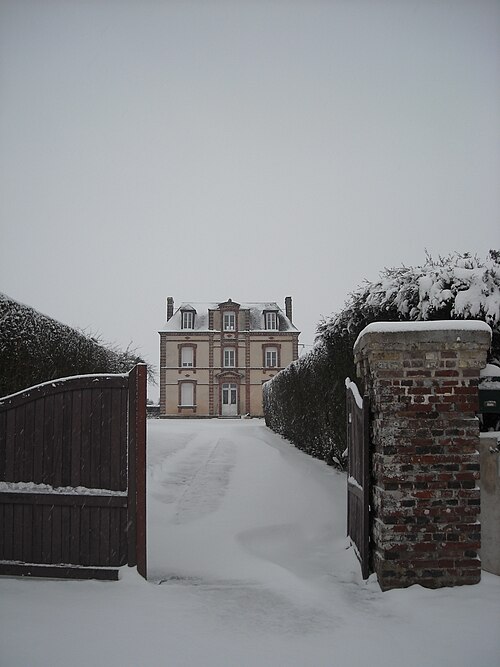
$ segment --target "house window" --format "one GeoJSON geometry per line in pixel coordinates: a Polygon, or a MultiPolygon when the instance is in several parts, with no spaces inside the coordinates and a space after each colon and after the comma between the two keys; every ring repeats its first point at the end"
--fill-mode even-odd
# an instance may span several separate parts
{"type": "Polygon", "coordinates": [[[275,347],[266,347],[265,350],[264,362],[265,367],[270,368],[274,368],[278,366],[278,349],[275,347]]]}
{"type": "Polygon", "coordinates": [[[191,346],[183,346],[181,349],[181,367],[194,367],[194,348],[191,346]]]}
{"type": "Polygon", "coordinates": [[[235,348],[231,347],[225,347],[223,353],[223,366],[227,368],[229,367],[232,368],[236,366],[236,352],[235,348]]]}
{"type": "Polygon", "coordinates": [[[226,331],[234,331],[236,328],[236,317],[234,312],[225,312],[223,316],[223,330],[226,331]]]}
{"type": "Polygon", "coordinates": [[[265,329],[270,330],[277,330],[278,326],[277,325],[277,313],[273,311],[267,311],[269,312],[265,312],[265,329]]]}
{"type": "Polygon", "coordinates": [[[194,318],[195,314],[194,311],[182,311],[182,315],[181,328],[184,329],[193,329],[194,327],[194,318]]]}
{"type": "Polygon", "coordinates": [[[194,399],[194,383],[190,382],[180,382],[180,406],[185,407],[194,407],[195,404],[194,399]]]}

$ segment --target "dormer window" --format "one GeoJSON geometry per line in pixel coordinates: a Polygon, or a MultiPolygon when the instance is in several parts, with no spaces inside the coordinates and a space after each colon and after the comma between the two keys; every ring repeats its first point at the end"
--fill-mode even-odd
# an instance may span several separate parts
{"type": "Polygon", "coordinates": [[[186,310],[181,312],[181,329],[194,329],[195,311],[193,310],[186,310]]]}
{"type": "Polygon", "coordinates": [[[226,331],[235,331],[236,327],[236,316],[234,312],[225,312],[223,316],[223,330],[226,331]]]}
{"type": "Polygon", "coordinates": [[[278,330],[278,319],[276,311],[267,311],[264,313],[265,323],[265,330],[278,330]]]}

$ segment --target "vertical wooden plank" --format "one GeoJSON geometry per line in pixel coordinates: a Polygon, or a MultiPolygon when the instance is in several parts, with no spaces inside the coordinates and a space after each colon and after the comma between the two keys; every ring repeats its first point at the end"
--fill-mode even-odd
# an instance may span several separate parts
{"type": "Polygon", "coordinates": [[[55,488],[62,486],[62,459],[63,437],[64,409],[64,404],[63,393],[59,392],[54,397],[54,422],[53,445],[52,479],[52,484],[55,488]]]}
{"type": "Polygon", "coordinates": [[[33,563],[42,563],[42,547],[43,525],[43,506],[39,505],[33,505],[33,563]]]}
{"type": "Polygon", "coordinates": [[[33,520],[34,522],[33,513],[33,506],[29,504],[25,504],[23,507],[23,551],[21,560],[30,563],[34,562],[33,557],[33,539],[34,531],[33,520]]]}
{"type": "Polygon", "coordinates": [[[138,573],[147,578],[146,526],[146,411],[147,389],[147,366],[140,363],[137,367],[136,391],[137,393],[136,416],[135,426],[136,430],[136,493],[137,497],[136,504],[137,520],[136,535],[137,565],[138,573]]]}
{"type": "Polygon", "coordinates": [[[81,408],[81,447],[80,454],[81,458],[80,469],[80,480],[79,485],[89,488],[91,485],[91,473],[90,462],[91,440],[92,416],[92,406],[91,402],[92,398],[92,389],[82,389],[81,408]]]}
{"type": "Polygon", "coordinates": [[[370,492],[370,420],[370,408],[368,396],[364,397],[361,409],[357,404],[351,389],[347,389],[347,412],[348,416],[347,429],[348,455],[348,480],[355,479],[354,485],[348,481],[347,490],[348,535],[357,547],[357,554],[360,561],[363,579],[368,578],[371,565],[370,542],[370,516],[369,512],[370,492]]]}
{"type": "MultiPolygon", "coordinates": [[[[347,458],[347,473],[349,478],[351,474],[351,451],[352,447],[351,442],[351,423],[352,419],[351,406],[351,391],[347,387],[346,394],[346,433],[348,457],[347,458]]],[[[351,519],[350,517],[351,513],[350,509],[351,501],[351,495],[349,491],[349,486],[347,483],[347,536],[351,536],[351,519]]]]}
{"type": "Polygon", "coordinates": [[[121,565],[120,558],[121,553],[120,550],[120,513],[122,508],[110,508],[109,524],[109,565],[121,565]]]}
{"type": "Polygon", "coordinates": [[[112,389],[103,385],[101,392],[101,421],[100,454],[99,479],[99,488],[111,489],[111,477],[110,473],[111,459],[111,422],[112,416],[111,412],[112,408],[112,389]]]}
{"type": "Polygon", "coordinates": [[[90,508],[84,505],[80,509],[80,546],[78,559],[76,562],[82,565],[90,565],[90,508]]]}
{"type": "Polygon", "coordinates": [[[73,564],[77,564],[81,563],[80,552],[81,517],[81,507],[77,506],[72,506],[70,509],[70,521],[71,525],[70,536],[70,558],[69,562],[73,564]]]}
{"type": "Polygon", "coordinates": [[[130,381],[129,377],[127,389],[121,389],[120,430],[120,477],[119,490],[123,491],[127,491],[128,485],[128,449],[129,445],[128,426],[129,394],[130,381]]]}
{"type": "Polygon", "coordinates": [[[137,549],[136,545],[137,533],[137,507],[136,486],[137,482],[136,471],[136,450],[137,442],[136,417],[138,400],[137,391],[137,365],[129,374],[128,401],[128,499],[128,514],[127,529],[128,551],[128,565],[133,566],[137,565],[137,549]]]}
{"type": "Polygon", "coordinates": [[[15,414],[15,432],[13,453],[14,459],[14,481],[25,481],[24,472],[24,465],[26,456],[25,451],[25,405],[23,404],[12,410],[15,414]]]}
{"type": "Polygon", "coordinates": [[[24,443],[25,449],[25,455],[23,475],[23,481],[33,481],[33,466],[34,458],[35,436],[34,430],[35,412],[35,402],[31,400],[26,404],[25,421],[25,439],[24,443]]]}
{"type": "Polygon", "coordinates": [[[63,424],[61,470],[61,486],[71,486],[71,456],[72,434],[72,425],[73,409],[72,407],[73,391],[68,390],[63,393],[63,424]]]}
{"type": "Polygon", "coordinates": [[[72,398],[71,437],[70,472],[70,485],[74,487],[81,485],[81,448],[82,426],[82,390],[74,390],[72,398]]]}
{"type": "Polygon", "coordinates": [[[45,398],[44,434],[43,463],[43,475],[42,482],[46,484],[53,485],[54,435],[54,396],[49,394],[45,398]]]}
{"type": "Polygon", "coordinates": [[[7,445],[6,440],[7,436],[6,429],[6,411],[2,410],[0,413],[0,481],[5,481],[6,469],[6,461],[7,445]]]}
{"type": "Polygon", "coordinates": [[[363,438],[362,461],[363,510],[363,554],[362,573],[364,580],[369,577],[371,565],[370,542],[370,518],[369,514],[370,498],[371,491],[370,486],[370,407],[369,396],[365,395],[363,399],[363,409],[362,413],[363,419],[363,438]]]}
{"type": "Polygon", "coordinates": [[[3,526],[4,540],[3,559],[8,560],[13,560],[13,504],[4,504],[4,517],[3,526]]]}
{"type": "Polygon", "coordinates": [[[98,561],[100,566],[106,566],[110,565],[110,518],[111,508],[107,507],[102,507],[100,510],[99,544],[99,556],[98,561]]]}
{"type": "Polygon", "coordinates": [[[0,503],[0,528],[1,526],[0,533],[0,560],[5,560],[5,547],[6,537],[4,528],[5,526],[5,504],[0,503]]]}
{"type": "Polygon", "coordinates": [[[53,526],[52,522],[53,510],[53,506],[47,505],[42,505],[42,546],[41,563],[47,564],[52,562],[52,538],[53,526]]]}
{"type": "Polygon", "coordinates": [[[35,402],[34,440],[33,465],[33,481],[40,484],[43,480],[43,465],[44,443],[44,421],[45,403],[43,398],[39,398],[35,402]]]}
{"type": "Polygon", "coordinates": [[[62,529],[61,506],[56,504],[53,507],[51,515],[52,533],[51,563],[62,563],[62,529]]]}
{"type": "Polygon", "coordinates": [[[67,564],[71,562],[71,508],[68,506],[61,506],[61,563],[67,564]]]}
{"type": "Polygon", "coordinates": [[[99,559],[100,551],[100,519],[101,507],[89,507],[90,519],[90,543],[89,552],[90,564],[96,566],[100,565],[99,559]]]}
{"type": "Polygon", "coordinates": [[[128,516],[127,509],[123,508],[119,508],[120,512],[120,529],[119,533],[120,545],[120,565],[124,565],[127,564],[128,554],[127,527],[128,516]]]}
{"type": "Polygon", "coordinates": [[[10,482],[21,481],[15,479],[14,460],[15,462],[15,410],[11,409],[6,412],[7,425],[6,426],[6,457],[5,480],[10,482]]]}
{"type": "Polygon", "coordinates": [[[23,504],[14,504],[13,509],[13,536],[12,559],[20,561],[23,559],[23,531],[23,504]]]}
{"type": "Polygon", "coordinates": [[[110,429],[109,476],[109,489],[114,490],[120,490],[121,453],[122,443],[122,437],[126,439],[126,434],[122,432],[122,423],[123,419],[122,410],[122,397],[124,390],[120,388],[113,388],[111,396],[110,415],[110,429]]]}
{"type": "Polygon", "coordinates": [[[98,386],[91,390],[91,419],[90,442],[90,482],[88,486],[92,488],[101,488],[100,483],[101,444],[102,412],[102,388],[98,386]]]}

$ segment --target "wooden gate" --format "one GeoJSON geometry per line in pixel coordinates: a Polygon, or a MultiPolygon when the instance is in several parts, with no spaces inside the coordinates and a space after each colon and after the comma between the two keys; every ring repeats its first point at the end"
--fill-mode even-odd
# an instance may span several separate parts
{"type": "Polygon", "coordinates": [[[118,567],[126,564],[137,567],[142,576],[146,577],[146,467],[145,462],[146,428],[146,366],[140,363],[127,375],[90,375],[55,380],[0,399],[0,574],[83,578],[118,579],[118,567]]]}
{"type": "Polygon", "coordinates": [[[347,377],[346,381],[347,397],[347,432],[348,454],[347,507],[347,533],[354,547],[361,566],[363,579],[367,579],[371,571],[370,546],[370,516],[369,512],[370,492],[369,422],[369,399],[366,395],[362,398],[356,385],[347,377]]]}

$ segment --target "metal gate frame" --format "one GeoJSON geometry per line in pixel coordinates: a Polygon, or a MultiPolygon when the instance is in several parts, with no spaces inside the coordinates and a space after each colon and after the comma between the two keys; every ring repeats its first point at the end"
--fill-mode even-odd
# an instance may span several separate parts
{"type": "Polygon", "coordinates": [[[370,407],[368,394],[362,398],[356,385],[348,377],[345,382],[346,388],[347,441],[348,461],[347,502],[347,534],[352,543],[361,566],[363,579],[367,579],[371,572],[370,533],[371,529],[370,520],[370,407]]]}

